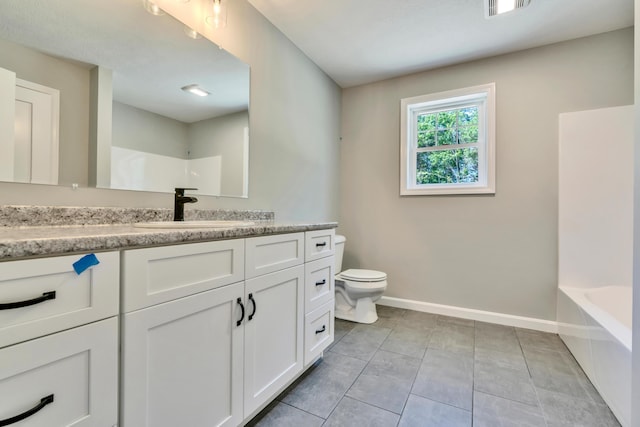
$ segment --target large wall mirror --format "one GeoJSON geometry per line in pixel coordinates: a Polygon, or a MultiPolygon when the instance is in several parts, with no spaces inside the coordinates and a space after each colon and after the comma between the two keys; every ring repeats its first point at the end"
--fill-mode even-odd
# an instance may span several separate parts
{"type": "Polygon", "coordinates": [[[170,192],[176,187],[196,187],[198,194],[247,198],[249,137],[249,66],[204,38],[200,38],[168,14],[154,15],[148,12],[142,0],[1,0],[0,6],[0,180],[5,181],[88,186],[118,189],[170,192]],[[203,91],[199,95],[184,88],[195,87],[203,91]]]}

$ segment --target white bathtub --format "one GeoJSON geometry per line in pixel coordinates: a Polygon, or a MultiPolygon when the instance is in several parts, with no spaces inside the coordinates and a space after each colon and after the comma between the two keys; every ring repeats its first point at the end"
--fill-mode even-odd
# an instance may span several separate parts
{"type": "Polygon", "coordinates": [[[624,427],[630,426],[631,406],[632,299],[632,287],[611,286],[587,289],[560,286],[558,294],[558,316],[559,334],[600,394],[624,427]]]}

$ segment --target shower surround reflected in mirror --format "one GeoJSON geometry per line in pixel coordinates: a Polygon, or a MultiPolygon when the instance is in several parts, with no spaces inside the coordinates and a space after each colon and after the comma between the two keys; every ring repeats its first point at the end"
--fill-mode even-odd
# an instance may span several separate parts
{"type": "MultiPolygon", "coordinates": [[[[0,85],[5,92],[2,76],[11,73],[18,79],[58,90],[60,95],[58,184],[149,191],[172,192],[174,187],[195,187],[201,189],[197,194],[247,197],[249,137],[248,133],[249,67],[205,38],[188,38],[184,25],[168,15],[153,16],[144,9],[141,1],[123,0],[63,0],[42,2],[37,0],[3,0],[0,5],[3,24],[0,28],[0,85]],[[180,89],[195,83],[211,95],[198,96],[180,89]]],[[[20,179],[0,175],[0,180],[42,183],[24,178],[23,172],[20,179]]],[[[8,136],[1,134],[0,155],[8,150],[8,136]]],[[[0,123],[3,108],[0,103],[0,123]]]]}

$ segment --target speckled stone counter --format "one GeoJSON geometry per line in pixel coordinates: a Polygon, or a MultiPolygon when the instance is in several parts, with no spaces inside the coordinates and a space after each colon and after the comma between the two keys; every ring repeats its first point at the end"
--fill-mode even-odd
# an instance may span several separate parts
{"type": "MultiPolygon", "coordinates": [[[[171,221],[173,217],[173,209],[131,208],[103,207],[73,207],[0,205],[0,227],[33,226],[55,226],[121,224],[130,224],[139,222],[158,221],[171,221]]],[[[185,220],[244,220],[255,221],[274,220],[274,213],[269,211],[249,210],[211,210],[185,209],[185,220]]]]}
{"type": "MultiPolygon", "coordinates": [[[[198,242],[249,237],[333,228],[338,227],[336,222],[306,223],[278,223],[273,220],[273,213],[258,211],[210,211],[204,215],[188,215],[187,219],[227,219],[253,221],[252,225],[230,228],[197,228],[161,229],[139,228],[132,225],[136,222],[170,220],[170,217],[146,216],[136,216],[127,209],[118,210],[110,214],[96,211],[109,208],[86,208],[90,213],[84,212],[84,208],[57,208],[63,210],[68,209],[77,214],[74,222],[87,223],[100,225],[65,225],[59,218],[41,222],[50,224],[43,226],[8,226],[0,221],[0,262],[26,258],[60,255],[75,253],[104,251],[198,242]],[[114,218],[115,223],[101,223],[95,218],[108,218],[114,218]],[[121,223],[124,218],[131,223],[121,223]],[[91,217],[91,210],[95,215],[91,217]]],[[[40,210],[47,219],[53,210],[40,210]]],[[[4,218],[2,212],[7,212],[7,207],[0,207],[0,220],[4,218]]],[[[33,221],[23,221],[22,224],[33,224],[33,221]]],[[[29,207],[19,207],[24,211],[29,207]]]]}

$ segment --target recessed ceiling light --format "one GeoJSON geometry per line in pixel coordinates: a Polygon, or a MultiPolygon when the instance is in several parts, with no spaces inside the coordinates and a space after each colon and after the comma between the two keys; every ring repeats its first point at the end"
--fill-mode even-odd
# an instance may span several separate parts
{"type": "Polygon", "coordinates": [[[513,11],[514,10],[528,6],[532,0],[485,0],[485,17],[488,18],[501,14],[513,11]]]}
{"type": "Polygon", "coordinates": [[[196,84],[190,84],[192,85],[188,85],[181,88],[183,91],[191,93],[202,97],[210,95],[211,94],[207,91],[203,89],[196,84]]]}

